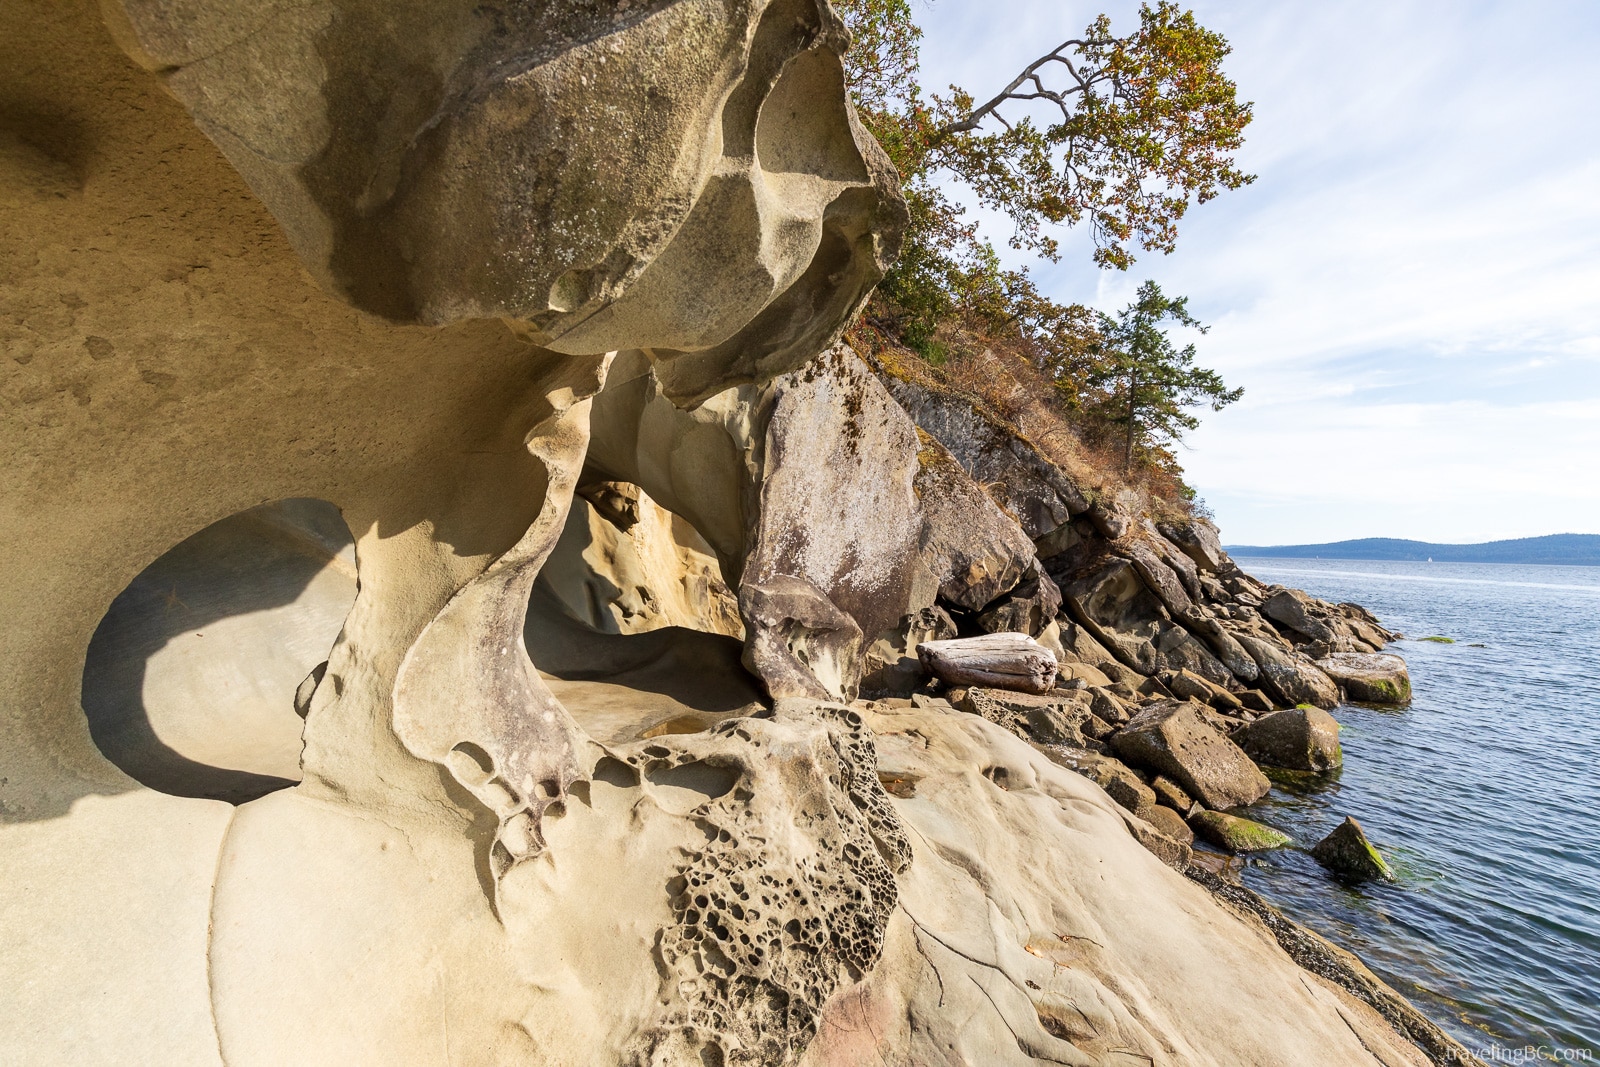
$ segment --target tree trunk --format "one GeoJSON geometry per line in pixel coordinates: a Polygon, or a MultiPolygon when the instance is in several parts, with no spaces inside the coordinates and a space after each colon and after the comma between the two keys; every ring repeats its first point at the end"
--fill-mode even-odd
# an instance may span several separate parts
{"type": "Polygon", "coordinates": [[[1128,406],[1128,422],[1125,449],[1125,473],[1130,473],[1133,453],[1136,422],[1136,405],[1137,371],[1130,372],[1128,406]]]}
{"type": "Polygon", "coordinates": [[[924,668],[936,677],[950,685],[981,685],[1043,694],[1054,688],[1057,666],[1054,654],[1025,634],[1006,632],[977,637],[923,642],[917,646],[917,654],[924,668]]]}

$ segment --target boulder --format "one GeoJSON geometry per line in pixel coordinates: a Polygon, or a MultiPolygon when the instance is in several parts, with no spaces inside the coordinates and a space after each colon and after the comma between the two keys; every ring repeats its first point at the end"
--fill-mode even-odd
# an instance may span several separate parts
{"type": "Polygon", "coordinates": [[[960,710],[977,715],[1022,737],[1046,744],[1061,744],[1084,747],[1086,735],[1092,738],[1105,736],[1111,729],[1094,717],[1090,711],[1091,700],[1087,692],[1056,690],[1046,694],[1031,694],[995,688],[971,687],[960,694],[954,705],[960,710]]]}
{"type": "Polygon", "coordinates": [[[1121,700],[1105,687],[1091,687],[1089,691],[1091,698],[1091,709],[1096,716],[1114,725],[1126,722],[1129,717],[1129,713],[1121,700]]]}
{"type": "Polygon", "coordinates": [[[1340,624],[1345,633],[1357,644],[1367,646],[1363,648],[1358,648],[1357,651],[1381,651],[1393,637],[1388,631],[1369,623],[1362,618],[1347,616],[1340,624]]]}
{"type": "Polygon", "coordinates": [[[1124,816],[1127,828],[1136,841],[1165,865],[1181,873],[1188,869],[1193,857],[1193,852],[1189,844],[1171,837],[1157,829],[1148,822],[1130,813],[1124,816]]]}
{"type": "Polygon", "coordinates": [[[1167,597],[1184,612],[1184,619],[1203,619],[1184,593],[1176,575],[1143,544],[1119,545],[1114,552],[1101,543],[1045,560],[1045,565],[1061,587],[1062,604],[1073,621],[1128,668],[1144,676],[1162,670],[1190,670],[1225,686],[1235,675],[1183,625],[1179,625],[1151,583],[1162,586],[1167,597]]]}
{"type": "Polygon", "coordinates": [[[1322,866],[1343,879],[1356,882],[1372,880],[1393,880],[1393,873],[1366,836],[1359,823],[1354,818],[1346,817],[1338,827],[1312,849],[1312,856],[1322,866]]]}
{"type": "Polygon", "coordinates": [[[1232,732],[1232,740],[1257,763],[1289,770],[1323,772],[1337,768],[1342,764],[1338,722],[1326,712],[1313,707],[1297,707],[1268,714],[1232,732]]]}
{"type": "Polygon", "coordinates": [[[1303,660],[1281,645],[1255,636],[1238,633],[1235,637],[1256,661],[1261,670],[1261,677],[1271,692],[1284,704],[1293,705],[1305,703],[1324,708],[1333,708],[1338,702],[1338,688],[1334,682],[1311,662],[1303,660]]]}
{"type": "Polygon", "coordinates": [[[1246,711],[1240,698],[1235,694],[1219,686],[1213,686],[1211,705],[1223,713],[1232,716],[1241,714],[1246,711]]]}
{"type": "MultiPolygon", "coordinates": [[[[1259,677],[1259,669],[1253,658],[1223,626],[1214,615],[1205,610],[1194,608],[1182,616],[1180,621],[1185,628],[1203,641],[1237,681],[1247,684],[1253,684],[1259,677]]],[[[1224,677],[1211,679],[1228,685],[1228,679],[1224,677]]]]}
{"type": "Polygon", "coordinates": [[[1169,777],[1209,808],[1224,809],[1250,804],[1270,791],[1270,782],[1237,745],[1207,723],[1196,703],[1161,701],[1142,709],[1112,741],[1113,750],[1123,759],[1169,777]]]}
{"type": "Polygon", "coordinates": [[[1145,702],[1145,697],[1132,685],[1125,681],[1118,681],[1105,688],[1128,708],[1134,707],[1145,702]]]}
{"type": "Polygon", "coordinates": [[[1261,823],[1215,811],[1204,811],[1190,817],[1189,824],[1198,836],[1218,847],[1233,853],[1263,851],[1283,847],[1292,844],[1291,839],[1282,833],[1261,823]]]}
{"type": "Polygon", "coordinates": [[[1147,799],[1141,790],[1147,787],[1141,775],[1113,756],[1105,755],[1085,754],[1080,756],[1075,754],[1072,768],[1093,781],[1110,795],[1114,783],[1120,780],[1126,784],[1120,788],[1125,795],[1133,798],[1128,810],[1134,810],[1147,799]]]}
{"type": "Polygon", "coordinates": [[[1355,631],[1379,648],[1398,638],[1397,634],[1386,629],[1370,611],[1361,605],[1347,602],[1342,602],[1334,606],[1337,613],[1350,623],[1355,625],[1355,631]]]}
{"type": "Polygon", "coordinates": [[[1265,713],[1275,710],[1275,706],[1267,695],[1258,689],[1248,689],[1235,694],[1244,708],[1251,711],[1265,713]]]}
{"type": "Polygon", "coordinates": [[[1091,713],[1080,722],[1079,727],[1083,735],[1095,741],[1106,742],[1117,730],[1117,726],[1091,713]]]}
{"type": "Polygon", "coordinates": [[[1066,704],[1032,708],[1024,717],[1027,730],[1039,742],[1049,744],[1068,744],[1082,747],[1085,736],[1103,735],[1108,731],[1102,726],[1091,731],[1084,728],[1090,720],[1099,722],[1079,708],[1072,708],[1066,704]]]}
{"type": "Polygon", "coordinates": [[[1194,809],[1195,805],[1194,799],[1174,781],[1164,775],[1156,777],[1150,784],[1158,802],[1182,814],[1186,815],[1194,809]]]}
{"type": "Polygon", "coordinates": [[[984,608],[975,621],[978,628],[987,633],[1020,632],[1037,638],[1055,619],[1061,608],[1061,593],[1053,580],[1045,574],[1036,559],[1028,568],[1020,584],[984,608]]]}
{"type": "Polygon", "coordinates": [[[863,697],[908,696],[926,681],[927,673],[914,653],[916,646],[924,641],[950,639],[957,636],[956,624],[943,609],[937,606],[931,606],[909,614],[901,620],[896,628],[881,632],[865,652],[860,692],[863,697]]]}
{"type": "Polygon", "coordinates": [[[1057,621],[1059,640],[1064,650],[1072,657],[1103,672],[1112,681],[1117,680],[1127,668],[1083,626],[1062,615],[1057,621]]]}
{"type": "Polygon", "coordinates": [[[1184,551],[1202,571],[1217,573],[1233,565],[1223,550],[1215,527],[1202,519],[1195,519],[1185,523],[1161,523],[1157,526],[1166,539],[1184,551]]]}
{"type": "Polygon", "coordinates": [[[1096,530],[1109,540],[1117,540],[1126,533],[1130,522],[1128,515],[1114,502],[1106,500],[1097,500],[1088,508],[1088,515],[1096,530]]]}
{"type": "Polygon", "coordinates": [[[1181,671],[1163,672],[1161,682],[1177,697],[1194,700],[1224,709],[1237,710],[1243,706],[1240,699],[1226,689],[1186,669],[1181,671]]]}
{"type": "Polygon", "coordinates": [[[1202,595],[1198,568],[1190,557],[1161,534],[1157,525],[1147,518],[1141,524],[1147,535],[1150,547],[1164,564],[1177,574],[1189,596],[1193,599],[1199,599],[1202,595]]]}
{"type": "Polygon", "coordinates": [[[929,434],[917,428],[917,470],[912,485],[921,506],[923,521],[918,555],[938,582],[938,598],[962,610],[979,611],[1019,585],[1035,557],[1032,541],[972,479],[951,454],[929,434]]]}
{"type": "Polygon", "coordinates": [[[1163,699],[1174,699],[1174,694],[1156,677],[1148,677],[1140,680],[1136,688],[1138,693],[1145,697],[1163,699]]]}
{"type": "Polygon", "coordinates": [[[1193,604],[1177,573],[1160,559],[1150,547],[1136,541],[1124,548],[1115,549],[1118,553],[1128,559],[1147,588],[1154,594],[1173,617],[1181,617],[1193,611],[1193,604]]]}
{"type": "Polygon", "coordinates": [[[1322,616],[1327,614],[1325,605],[1299,590],[1274,587],[1271,595],[1262,604],[1262,612],[1275,622],[1280,623],[1313,640],[1332,641],[1335,635],[1334,629],[1322,616]]]}
{"type": "Polygon", "coordinates": [[[1172,626],[1166,610],[1145,585],[1128,561],[1114,557],[1076,571],[1056,570],[1059,558],[1048,561],[1054,577],[1061,582],[1063,604],[1073,619],[1096,643],[1105,648],[1123,665],[1141,675],[1147,675],[1165,666],[1159,659],[1153,639],[1172,626]]]}
{"type": "Polygon", "coordinates": [[[950,685],[990,686],[1040,694],[1050,691],[1056,680],[1056,661],[1054,655],[1023,633],[999,633],[970,638],[923,642],[917,646],[918,657],[928,672],[950,685]]]}
{"type": "Polygon", "coordinates": [[[1171,672],[1163,672],[1161,679],[1164,686],[1175,696],[1182,699],[1193,700],[1208,704],[1212,698],[1212,687],[1206,680],[1186,670],[1171,672]]]}
{"type": "Polygon", "coordinates": [[[1169,807],[1153,804],[1144,807],[1135,812],[1138,817],[1143,819],[1163,834],[1185,845],[1192,845],[1195,838],[1194,831],[1185,823],[1183,815],[1169,807]]]}
{"type": "Polygon", "coordinates": [[[1317,666],[1332,679],[1344,688],[1348,699],[1356,702],[1380,704],[1402,704],[1411,700],[1411,686],[1407,666],[1403,658],[1391,653],[1356,653],[1342,652],[1331,654],[1317,661],[1317,666]]]}
{"type": "MultiPolygon", "coordinates": [[[[1065,653],[1066,659],[1058,659],[1058,685],[1071,681],[1081,682],[1089,688],[1105,688],[1113,684],[1111,678],[1099,667],[1071,659],[1071,651],[1065,653]]],[[[1047,643],[1041,639],[1041,644],[1047,643]]]]}
{"type": "Polygon", "coordinates": [[[1234,674],[1218,658],[1205,643],[1188,630],[1185,625],[1169,624],[1160,628],[1153,641],[1157,655],[1157,668],[1167,670],[1188,670],[1223,688],[1234,680],[1234,674]]]}
{"type": "Polygon", "coordinates": [[[1103,787],[1111,798],[1128,810],[1137,813],[1157,806],[1157,796],[1151,787],[1143,782],[1132,772],[1111,776],[1103,787]]]}

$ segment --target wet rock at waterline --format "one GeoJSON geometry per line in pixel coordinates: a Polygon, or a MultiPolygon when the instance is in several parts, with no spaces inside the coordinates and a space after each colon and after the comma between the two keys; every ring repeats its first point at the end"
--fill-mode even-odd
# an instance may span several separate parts
{"type": "Polygon", "coordinates": [[[1355,702],[1379,704],[1404,704],[1411,699],[1412,692],[1408,669],[1403,657],[1390,653],[1357,653],[1341,652],[1331,654],[1317,661],[1317,666],[1342,687],[1348,699],[1355,702]]]}
{"type": "Polygon", "coordinates": [[[1366,836],[1359,823],[1353,817],[1346,817],[1340,825],[1312,849],[1311,854],[1318,863],[1342,879],[1354,882],[1377,880],[1393,880],[1393,872],[1366,836]]]}
{"type": "Polygon", "coordinates": [[[1267,714],[1256,720],[1233,731],[1230,738],[1248,755],[1259,764],[1289,770],[1324,773],[1342,766],[1342,751],[1339,740],[1340,725],[1329,713],[1313,707],[1297,707],[1267,714]]]}
{"type": "Polygon", "coordinates": [[[1197,835],[1213,845],[1233,853],[1262,851],[1279,848],[1292,844],[1292,840],[1286,835],[1259,822],[1217,811],[1203,811],[1189,817],[1188,824],[1197,835]]]}

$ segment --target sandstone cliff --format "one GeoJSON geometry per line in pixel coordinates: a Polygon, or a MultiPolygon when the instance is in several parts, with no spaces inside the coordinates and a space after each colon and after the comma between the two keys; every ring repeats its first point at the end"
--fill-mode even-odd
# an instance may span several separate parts
{"type": "Polygon", "coordinates": [[[0,635],[0,955],[12,980],[0,998],[0,1056],[9,1062],[303,1064],[1418,1063],[1443,1056],[1438,1036],[1347,963],[1307,969],[1279,927],[1178,872],[1187,848],[1061,759],[1026,712],[969,714],[931,696],[914,649],[931,636],[1021,630],[1059,654],[1063,690],[1105,692],[1107,717],[1181,696],[1232,727],[1274,707],[1337,700],[1332,655],[1372,653],[1389,635],[1360,609],[1264,588],[1230,564],[1209,525],[1148,523],[1135,502],[1097,496],[980,406],[838,340],[896,249],[905,212],[883,154],[856,123],[840,77],[841,25],[820,0],[657,0],[539,4],[332,0],[263,7],[209,0],[23,0],[0,10],[0,291],[4,296],[4,628],[0,635]]]}

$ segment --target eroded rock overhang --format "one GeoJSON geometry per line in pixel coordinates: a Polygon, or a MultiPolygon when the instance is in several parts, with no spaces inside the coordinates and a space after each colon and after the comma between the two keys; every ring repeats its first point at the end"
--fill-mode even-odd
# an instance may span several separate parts
{"type": "MultiPolygon", "coordinates": [[[[1057,485],[1020,511],[971,483],[974,460],[833,341],[894,254],[904,215],[886,159],[855,122],[840,77],[838,18],[814,0],[516,4],[325,1],[263,8],[206,0],[29,2],[0,11],[0,254],[6,307],[5,536],[0,692],[6,962],[14,974],[0,1041],[24,1062],[511,1062],[860,1062],[888,1041],[918,1063],[951,1053],[997,1062],[1217,1047],[1238,1062],[1330,1050],[1354,1063],[1383,1035],[1335,1010],[1274,952],[1241,938],[1126,834],[1124,817],[1096,789],[986,724],[919,712],[890,717],[846,702],[869,676],[888,686],[917,633],[939,633],[938,602],[1042,624],[1053,590],[1033,544],[1075,523],[1121,539],[1128,523],[1057,485]],[[295,499],[336,507],[351,534],[356,590],[329,649],[288,699],[304,719],[299,782],[238,805],[132,779],[98,747],[83,708],[86,650],[118,594],[195,535],[295,499]],[[572,716],[529,654],[527,608],[581,497],[603,480],[636,487],[689,524],[728,587],[761,715],[730,714],[693,732],[599,739],[572,716]],[[1138,908],[1073,876],[1107,863],[1133,872],[1138,908]],[[883,767],[921,791],[890,802],[878,777],[883,767]],[[1182,946],[1152,970],[1137,965],[1164,938],[1182,946]]],[[[141,601],[196,645],[207,640],[176,585],[141,601]]],[[[1165,574],[1134,553],[1127,566],[1159,594],[1165,574]]]]}

